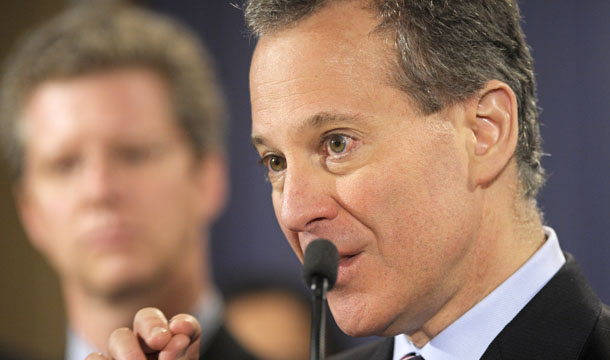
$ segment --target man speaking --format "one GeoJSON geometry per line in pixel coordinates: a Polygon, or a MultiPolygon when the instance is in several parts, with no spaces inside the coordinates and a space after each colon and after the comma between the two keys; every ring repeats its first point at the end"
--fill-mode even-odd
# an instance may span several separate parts
{"type": "MultiPolygon", "coordinates": [[[[610,359],[610,311],[589,288],[574,259],[561,251],[556,232],[544,225],[535,198],[544,181],[532,61],[522,33],[516,1],[418,0],[323,1],[251,0],[246,4],[246,22],[259,39],[251,66],[252,140],[268,172],[276,218],[300,260],[308,244],[316,238],[329,238],[339,250],[338,280],[327,296],[333,316],[343,331],[352,336],[380,335],[387,338],[341,355],[337,359],[610,359]]],[[[191,349],[200,329],[186,316],[170,323],[171,337],[155,338],[149,330],[165,323],[163,318],[143,310],[136,318],[135,331],[122,331],[113,335],[113,356],[117,358],[138,346],[136,335],[156,350],[191,349]]]]}

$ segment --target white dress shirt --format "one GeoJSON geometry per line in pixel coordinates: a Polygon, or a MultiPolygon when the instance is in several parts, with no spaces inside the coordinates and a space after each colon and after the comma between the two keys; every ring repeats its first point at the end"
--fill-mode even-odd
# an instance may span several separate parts
{"type": "Polygon", "coordinates": [[[544,227],[547,239],[541,248],[522,266],[518,270],[486,297],[431,340],[420,349],[413,344],[405,334],[395,336],[393,360],[398,360],[405,355],[411,352],[419,354],[426,360],[479,360],[493,340],[503,329],[548,282],[564,264],[566,260],[560,248],[557,236],[554,230],[549,227],[544,227]]]}
{"type": "MultiPolygon", "coordinates": [[[[221,326],[224,308],[222,298],[217,290],[213,290],[207,295],[202,294],[199,299],[191,314],[197,318],[203,329],[200,348],[204,348],[221,326]]],[[[91,353],[100,351],[104,352],[103,349],[97,349],[85,340],[82,336],[71,329],[68,329],[65,356],[65,360],[83,360],[91,353]]]]}

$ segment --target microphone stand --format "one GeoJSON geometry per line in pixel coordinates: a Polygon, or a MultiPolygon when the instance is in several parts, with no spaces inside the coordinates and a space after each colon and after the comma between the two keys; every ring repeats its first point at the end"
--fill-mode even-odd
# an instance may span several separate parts
{"type": "Polygon", "coordinates": [[[321,276],[313,276],[310,288],[313,293],[313,303],[311,329],[310,354],[310,360],[323,360],[325,352],[325,340],[326,296],[328,288],[328,278],[321,276]]]}

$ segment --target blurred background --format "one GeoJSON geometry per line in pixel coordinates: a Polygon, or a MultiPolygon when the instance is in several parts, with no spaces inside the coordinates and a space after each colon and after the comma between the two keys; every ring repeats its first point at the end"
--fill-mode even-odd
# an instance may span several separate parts
{"type": "MultiPolygon", "coordinates": [[[[555,0],[551,6],[548,1],[520,1],[524,22],[524,29],[535,60],[544,147],[549,155],[542,161],[550,177],[539,201],[547,223],[556,229],[563,249],[575,255],[594,289],[605,303],[610,303],[610,24],[610,0],[555,0]]],[[[257,156],[250,144],[250,114],[248,84],[248,68],[255,41],[247,35],[241,11],[231,3],[241,5],[241,0],[140,0],[141,5],[177,18],[198,33],[211,51],[228,101],[232,129],[230,139],[231,200],[223,218],[215,225],[212,238],[215,277],[222,291],[229,293],[248,284],[272,282],[295,287],[306,293],[300,279],[300,266],[280,231],[272,211],[269,185],[264,182],[264,172],[257,162],[257,156]]],[[[0,345],[23,349],[44,359],[59,358],[65,341],[63,314],[57,281],[48,266],[26,241],[14,209],[6,166],[2,161],[0,168],[0,232],[2,247],[0,254],[0,345]]],[[[20,35],[27,29],[44,21],[75,1],[64,0],[30,0],[21,2],[5,1],[0,3],[0,55],[3,59],[20,35]]]]}

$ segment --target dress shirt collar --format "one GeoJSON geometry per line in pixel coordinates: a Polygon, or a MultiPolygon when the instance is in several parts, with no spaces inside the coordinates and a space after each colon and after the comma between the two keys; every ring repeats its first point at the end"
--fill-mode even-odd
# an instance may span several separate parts
{"type": "MultiPolygon", "coordinates": [[[[219,292],[215,289],[207,293],[202,293],[198,301],[193,309],[190,313],[197,318],[201,325],[202,329],[206,329],[202,333],[201,343],[200,347],[203,349],[216,333],[221,326],[224,309],[222,298],[219,292]]],[[[65,360],[82,360],[86,358],[89,353],[101,351],[95,348],[79,334],[71,328],[67,332],[67,339],[65,355],[65,360]]]]}
{"type": "Polygon", "coordinates": [[[67,339],[65,355],[65,360],[82,360],[86,358],[88,354],[93,352],[100,351],[96,349],[89,343],[78,334],[70,328],[67,333],[67,339]]]}
{"type": "Polygon", "coordinates": [[[419,354],[427,360],[461,360],[480,359],[491,342],[502,330],[547,283],[565,263],[565,258],[560,248],[557,236],[554,230],[549,227],[544,227],[547,239],[540,249],[522,266],[511,276],[487,296],[421,348],[417,348],[404,334],[396,335],[394,343],[394,360],[398,360],[407,353],[412,352],[419,354]]]}

